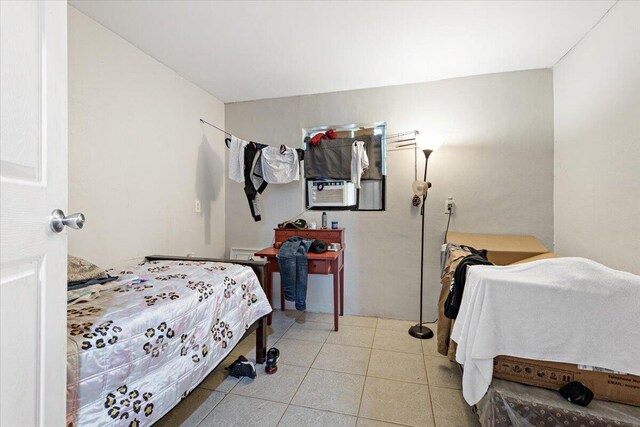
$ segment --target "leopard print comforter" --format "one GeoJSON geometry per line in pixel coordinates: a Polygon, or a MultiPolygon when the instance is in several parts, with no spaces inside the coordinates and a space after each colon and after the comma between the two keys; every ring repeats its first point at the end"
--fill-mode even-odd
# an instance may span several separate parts
{"type": "Polygon", "coordinates": [[[68,306],[67,393],[67,426],[139,426],[150,425],[164,415],[199,384],[228,354],[253,322],[273,311],[254,273],[250,268],[228,263],[181,261],[153,261],[111,274],[135,275],[145,280],[139,283],[124,281],[122,286],[113,286],[99,292],[98,297],[89,301],[68,306]]]}

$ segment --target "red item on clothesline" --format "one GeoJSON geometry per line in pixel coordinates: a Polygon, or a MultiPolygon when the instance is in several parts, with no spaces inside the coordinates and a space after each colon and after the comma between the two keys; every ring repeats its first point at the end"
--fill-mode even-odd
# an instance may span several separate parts
{"type": "Polygon", "coordinates": [[[312,145],[316,146],[319,145],[322,139],[326,139],[326,136],[322,133],[318,133],[311,138],[309,139],[309,143],[312,145]]]}
{"type": "Polygon", "coordinates": [[[312,145],[316,146],[320,144],[323,139],[336,139],[336,135],[334,129],[330,129],[324,133],[319,133],[310,138],[308,142],[312,145]]]}

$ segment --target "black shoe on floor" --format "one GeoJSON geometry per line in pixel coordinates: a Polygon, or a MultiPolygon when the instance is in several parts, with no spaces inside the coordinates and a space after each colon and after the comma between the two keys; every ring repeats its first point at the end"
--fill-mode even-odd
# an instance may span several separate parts
{"type": "Polygon", "coordinates": [[[267,354],[267,358],[265,367],[265,371],[268,375],[277,372],[277,363],[279,359],[279,349],[273,347],[268,350],[267,354]]]}
{"type": "Polygon", "coordinates": [[[586,406],[590,403],[594,396],[594,393],[590,389],[580,382],[574,381],[565,385],[559,389],[559,393],[566,399],[570,402],[582,406],[586,406]]]}
{"type": "Polygon", "coordinates": [[[245,376],[253,379],[256,378],[256,372],[255,365],[251,362],[245,357],[241,355],[229,366],[226,369],[230,371],[230,375],[236,378],[239,378],[245,376]]]}

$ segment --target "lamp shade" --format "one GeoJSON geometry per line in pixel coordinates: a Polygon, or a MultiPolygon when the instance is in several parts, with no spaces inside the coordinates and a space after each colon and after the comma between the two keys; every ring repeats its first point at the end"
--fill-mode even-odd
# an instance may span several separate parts
{"type": "Polygon", "coordinates": [[[433,133],[421,133],[417,135],[416,144],[421,150],[427,150],[434,151],[441,147],[444,141],[444,139],[441,135],[433,133]]]}

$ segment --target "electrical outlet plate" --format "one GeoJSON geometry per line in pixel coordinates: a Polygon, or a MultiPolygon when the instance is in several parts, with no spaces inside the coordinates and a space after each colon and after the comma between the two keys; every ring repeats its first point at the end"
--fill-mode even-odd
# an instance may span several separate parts
{"type": "Polygon", "coordinates": [[[453,214],[455,210],[455,205],[453,197],[448,197],[445,201],[444,215],[445,214],[449,214],[449,213],[453,214]]]}
{"type": "Polygon", "coordinates": [[[201,202],[198,200],[196,200],[195,203],[195,211],[196,213],[200,213],[201,211],[201,202]]]}

